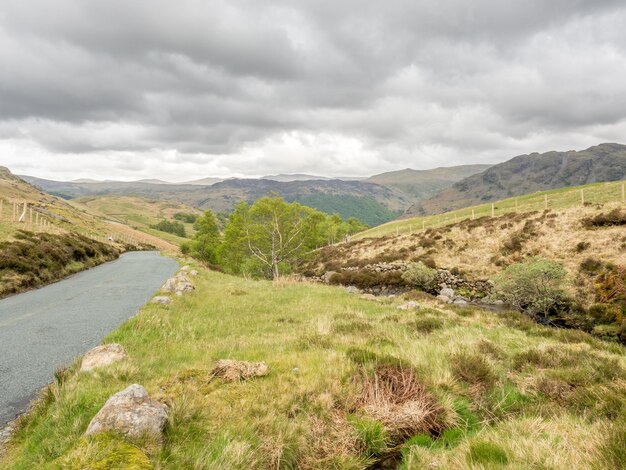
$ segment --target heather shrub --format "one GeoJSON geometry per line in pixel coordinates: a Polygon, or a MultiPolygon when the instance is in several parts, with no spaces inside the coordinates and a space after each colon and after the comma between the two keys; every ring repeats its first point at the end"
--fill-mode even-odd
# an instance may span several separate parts
{"type": "Polygon", "coordinates": [[[539,257],[533,257],[522,262],[508,266],[501,275],[497,276],[495,280],[496,291],[506,302],[522,311],[532,315],[542,315],[546,317],[553,308],[566,298],[563,288],[567,273],[562,264],[539,257]]]}
{"type": "Polygon", "coordinates": [[[430,268],[420,261],[420,262],[410,264],[402,275],[402,279],[407,283],[405,284],[427,291],[433,290],[436,285],[437,273],[435,269],[430,268]]]}

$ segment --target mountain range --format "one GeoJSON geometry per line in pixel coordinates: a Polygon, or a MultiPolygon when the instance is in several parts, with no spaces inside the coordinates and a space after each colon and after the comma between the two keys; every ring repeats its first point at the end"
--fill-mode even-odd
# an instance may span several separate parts
{"type": "Polygon", "coordinates": [[[416,203],[407,210],[406,215],[434,214],[511,197],[540,191],[607,181],[616,181],[626,179],[626,145],[614,143],[605,143],[579,151],[572,150],[561,152],[554,151],[543,153],[534,153],[517,156],[509,160],[491,167],[480,173],[466,177],[444,189],[434,196],[416,203]]]}
{"type": "Polygon", "coordinates": [[[328,213],[339,213],[343,218],[356,217],[370,225],[377,225],[398,217],[437,213],[533,192],[598,182],[626,179],[626,145],[612,143],[605,143],[580,151],[534,153],[518,156],[497,165],[467,165],[421,170],[407,169],[379,174],[366,178],[333,178],[306,174],[272,175],[256,179],[231,179],[206,178],[185,183],[171,183],[160,180],[143,180],[131,182],[82,180],[66,182],[23,176],[25,180],[52,194],[68,199],[106,195],[128,195],[154,199],[171,200],[201,209],[210,209],[217,212],[228,212],[241,200],[252,202],[265,195],[277,194],[289,201],[297,201],[328,213]]]}

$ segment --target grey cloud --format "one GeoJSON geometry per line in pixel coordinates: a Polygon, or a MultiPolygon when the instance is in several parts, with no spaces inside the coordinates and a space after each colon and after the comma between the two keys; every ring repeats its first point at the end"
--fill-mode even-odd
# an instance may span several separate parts
{"type": "MultiPolygon", "coordinates": [[[[16,142],[28,141],[51,153],[89,155],[86,163],[105,155],[123,175],[148,168],[140,163],[128,166],[107,156],[130,151],[136,160],[161,158],[169,164],[206,166],[236,173],[253,173],[250,162],[276,173],[282,157],[285,167],[323,173],[329,168],[341,174],[341,157],[324,146],[346,145],[346,152],[360,152],[361,158],[378,169],[439,164],[502,160],[513,155],[506,152],[549,150],[536,144],[570,148],[593,139],[619,137],[626,114],[626,6],[619,0],[511,0],[378,1],[374,0],[272,0],[184,0],[180,2],[101,0],[18,1],[4,0],[0,6],[0,140],[16,142]],[[275,146],[284,140],[301,154],[287,156],[275,146]],[[282,137],[296,131],[302,138],[295,143],[282,137]],[[256,147],[260,153],[253,158],[249,155],[256,147]]],[[[346,160],[345,169],[359,168],[346,160]]]]}

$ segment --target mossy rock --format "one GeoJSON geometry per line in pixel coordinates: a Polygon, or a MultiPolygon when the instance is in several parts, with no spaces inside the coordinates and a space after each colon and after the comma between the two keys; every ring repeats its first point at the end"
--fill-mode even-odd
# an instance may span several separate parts
{"type": "Polygon", "coordinates": [[[58,459],[53,468],[59,468],[75,470],[150,470],[154,468],[146,454],[140,449],[126,442],[119,436],[109,433],[104,433],[86,438],[82,438],[76,446],[67,454],[58,459]]]}

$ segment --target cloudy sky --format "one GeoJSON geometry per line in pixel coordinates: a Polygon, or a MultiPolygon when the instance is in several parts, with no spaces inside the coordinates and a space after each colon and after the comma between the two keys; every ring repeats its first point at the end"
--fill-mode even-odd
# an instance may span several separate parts
{"type": "Polygon", "coordinates": [[[581,149],[602,142],[626,142],[626,4],[621,0],[175,0],[1,0],[0,5],[0,163],[18,173],[58,179],[95,178],[187,180],[211,176],[254,176],[279,173],[308,173],[328,175],[365,175],[408,167],[419,169],[468,163],[496,162],[533,151],[581,149]]]}

